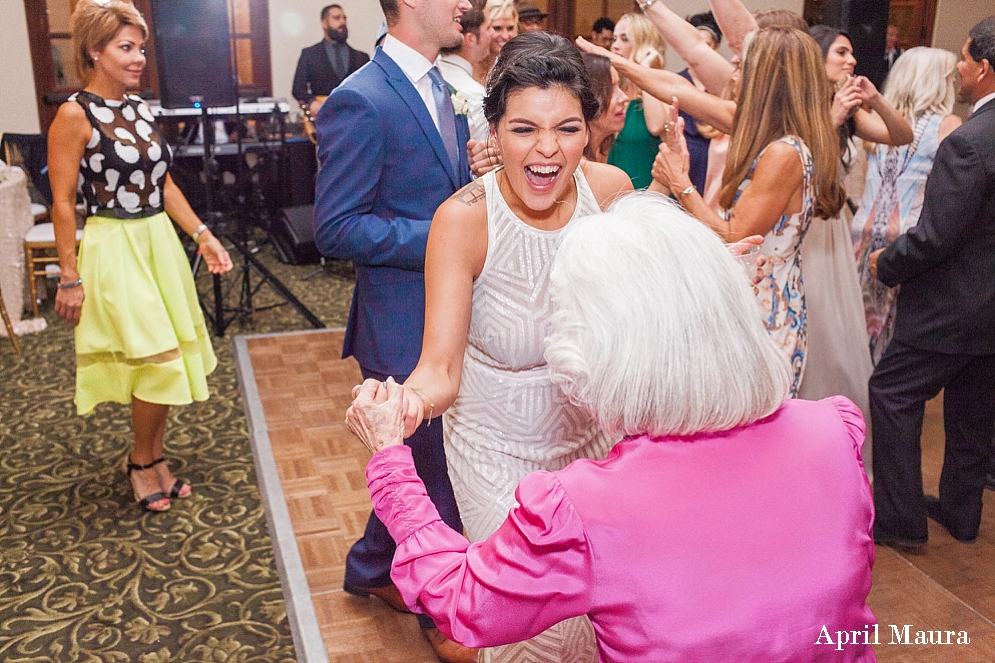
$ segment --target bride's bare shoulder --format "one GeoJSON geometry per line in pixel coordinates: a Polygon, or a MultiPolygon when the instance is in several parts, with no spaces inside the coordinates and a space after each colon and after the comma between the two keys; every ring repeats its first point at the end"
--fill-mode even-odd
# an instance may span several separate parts
{"type": "Polygon", "coordinates": [[[598,202],[599,207],[603,210],[620,195],[632,191],[633,187],[629,176],[622,170],[612,165],[586,160],[581,163],[582,170],[594,195],[598,202]]]}
{"type": "Polygon", "coordinates": [[[482,178],[468,184],[456,192],[439,207],[435,215],[434,222],[467,224],[476,221],[486,223],[487,208],[485,187],[482,178]]]}

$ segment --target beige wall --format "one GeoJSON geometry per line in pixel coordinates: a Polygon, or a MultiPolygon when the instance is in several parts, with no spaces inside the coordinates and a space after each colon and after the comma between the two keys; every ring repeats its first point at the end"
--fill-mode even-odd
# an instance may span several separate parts
{"type": "Polygon", "coordinates": [[[937,19],[934,26],[932,46],[946,49],[959,54],[967,38],[969,30],[980,21],[987,17],[995,14],[995,0],[939,0],[937,11],[937,19]]]}
{"type": "MultiPolygon", "coordinates": [[[[932,46],[945,49],[951,51],[959,56],[971,28],[985,18],[995,14],[995,0],[939,0],[937,11],[937,19],[934,25],[932,46]]],[[[970,105],[958,103],[955,107],[955,112],[965,119],[968,115],[970,105]]]]}
{"type": "Polygon", "coordinates": [[[36,133],[40,130],[34,86],[26,19],[23,0],[0,0],[0,74],[0,134],[5,132],[24,133],[36,133]]]}
{"type": "MultiPolygon", "coordinates": [[[[269,0],[269,11],[273,91],[275,96],[291,99],[291,88],[296,65],[302,49],[319,41],[322,37],[320,14],[322,6],[334,3],[341,5],[346,13],[350,35],[348,44],[373,56],[375,36],[384,18],[378,0],[269,0]]],[[[295,103],[291,100],[291,106],[296,107],[295,103]]]]}

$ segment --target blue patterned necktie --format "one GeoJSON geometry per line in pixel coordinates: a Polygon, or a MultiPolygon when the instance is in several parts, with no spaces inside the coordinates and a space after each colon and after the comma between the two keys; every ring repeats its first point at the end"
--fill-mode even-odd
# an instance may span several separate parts
{"type": "Polygon", "coordinates": [[[437,112],[440,133],[447,151],[454,172],[458,174],[459,170],[458,144],[456,131],[455,114],[450,94],[450,88],[443,78],[438,68],[433,66],[428,73],[433,85],[432,90],[437,112]]]}

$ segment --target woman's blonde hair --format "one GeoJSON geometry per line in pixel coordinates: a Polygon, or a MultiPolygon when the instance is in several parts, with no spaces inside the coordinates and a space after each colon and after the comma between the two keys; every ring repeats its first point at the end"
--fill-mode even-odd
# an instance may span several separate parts
{"type": "Polygon", "coordinates": [[[634,192],[620,198],[604,213],[570,221],[550,270],[550,291],[554,311],[544,349],[552,380],[571,401],[586,409],[608,435],[689,435],[700,432],[726,430],[754,422],[776,411],[787,397],[793,374],[788,360],[766,330],[746,273],[730,254],[718,236],[665,197],[651,192],[634,192]]]}
{"type": "Polygon", "coordinates": [[[486,18],[492,21],[504,18],[510,18],[517,27],[518,13],[514,0],[487,0],[483,10],[486,18]]]}
{"type": "Polygon", "coordinates": [[[627,19],[626,37],[632,45],[632,51],[630,59],[639,64],[652,48],[660,54],[651,67],[655,69],[665,69],[667,45],[660,33],[645,15],[641,13],[629,13],[624,15],[618,20],[627,19]]]}
{"type": "Polygon", "coordinates": [[[73,48],[76,65],[84,84],[88,84],[94,70],[94,62],[90,51],[102,51],[120,30],[126,26],[133,26],[141,32],[143,40],[148,39],[148,29],[145,20],[131,3],[121,0],[110,0],[106,2],[98,2],[94,0],[79,0],[70,20],[73,48]]]}
{"type": "Polygon", "coordinates": [[[883,86],[882,92],[884,99],[907,118],[913,127],[922,115],[929,112],[947,115],[953,111],[956,93],[955,86],[955,77],[957,57],[952,53],[944,49],[925,47],[914,47],[905,52],[895,62],[883,86]]]}
{"type": "Polygon", "coordinates": [[[825,72],[824,58],[818,45],[810,35],[795,28],[773,27],[754,32],[748,37],[744,46],[741,89],[735,113],[720,203],[725,208],[731,207],[739,186],[747,176],[754,161],[769,144],[787,135],[797,136],[808,146],[813,158],[812,181],[815,199],[815,216],[830,219],[839,212],[845,200],[845,193],[840,180],[840,155],[839,136],[834,129],[827,100],[832,94],[825,72]]]}

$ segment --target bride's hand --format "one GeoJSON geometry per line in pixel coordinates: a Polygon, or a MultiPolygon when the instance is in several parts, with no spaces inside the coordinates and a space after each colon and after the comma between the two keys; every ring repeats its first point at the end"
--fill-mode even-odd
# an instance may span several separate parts
{"type": "Polygon", "coordinates": [[[404,430],[403,437],[406,439],[412,435],[425,418],[427,404],[420,391],[406,385],[404,385],[405,406],[403,418],[404,422],[404,430]]]}

